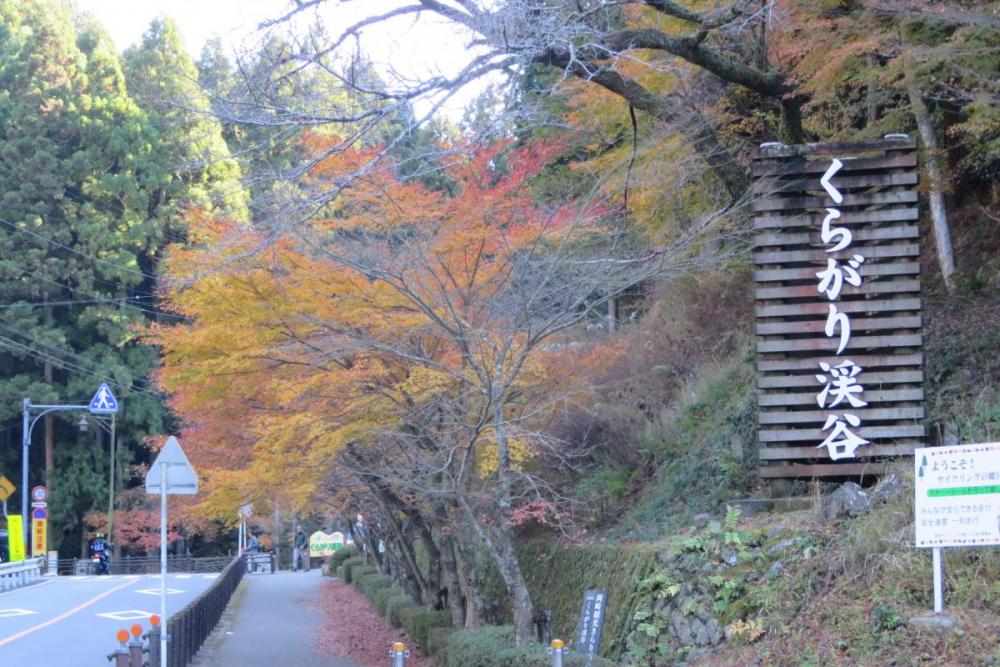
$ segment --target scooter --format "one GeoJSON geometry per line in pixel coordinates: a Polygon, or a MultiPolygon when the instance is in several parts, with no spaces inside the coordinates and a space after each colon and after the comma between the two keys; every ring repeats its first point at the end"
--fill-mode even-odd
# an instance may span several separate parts
{"type": "Polygon", "coordinates": [[[97,552],[92,555],[91,559],[95,574],[101,575],[102,574],[110,574],[110,558],[106,552],[97,552]]]}

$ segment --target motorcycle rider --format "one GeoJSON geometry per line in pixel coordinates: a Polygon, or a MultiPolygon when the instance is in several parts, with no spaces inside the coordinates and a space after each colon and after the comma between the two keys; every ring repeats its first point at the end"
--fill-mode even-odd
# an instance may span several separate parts
{"type": "Polygon", "coordinates": [[[109,555],[110,545],[105,541],[103,533],[99,532],[92,540],[90,544],[90,554],[92,559],[97,557],[98,563],[96,568],[96,574],[110,574],[110,557],[109,555]]]}

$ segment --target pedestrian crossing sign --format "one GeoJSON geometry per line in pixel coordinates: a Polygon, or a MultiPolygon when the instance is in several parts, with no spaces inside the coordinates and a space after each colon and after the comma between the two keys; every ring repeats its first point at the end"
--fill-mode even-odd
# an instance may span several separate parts
{"type": "Polygon", "coordinates": [[[108,415],[117,413],[118,409],[118,403],[112,393],[107,383],[102,382],[89,404],[89,413],[97,415],[108,415]]]}

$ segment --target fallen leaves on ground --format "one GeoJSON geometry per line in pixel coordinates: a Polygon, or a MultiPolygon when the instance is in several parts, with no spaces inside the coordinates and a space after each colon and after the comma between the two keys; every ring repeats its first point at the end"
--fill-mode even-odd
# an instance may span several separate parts
{"type": "Polygon", "coordinates": [[[377,612],[368,599],[350,585],[338,580],[330,580],[322,583],[320,599],[313,604],[325,614],[318,643],[318,651],[323,655],[350,658],[367,667],[383,667],[389,663],[389,650],[394,642],[401,641],[413,650],[411,658],[406,661],[407,667],[431,667],[430,659],[418,655],[410,640],[402,630],[391,627],[377,612]]]}

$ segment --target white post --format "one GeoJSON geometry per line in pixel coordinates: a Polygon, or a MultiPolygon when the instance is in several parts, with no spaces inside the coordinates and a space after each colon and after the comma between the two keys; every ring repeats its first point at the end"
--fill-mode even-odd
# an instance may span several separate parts
{"type": "Polygon", "coordinates": [[[168,469],[168,464],[165,460],[161,465],[160,485],[161,497],[160,509],[161,513],[161,528],[160,532],[161,544],[160,554],[161,558],[161,577],[160,610],[161,625],[160,644],[160,665],[167,665],[167,614],[166,610],[167,588],[167,495],[168,469]]]}
{"type": "Polygon", "coordinates": [[[941,613],[943,610],[943,593],[942,580],[943,576],[942,559],[942,551],[941,547],[932,547],[933,582],[934,592],[934,613],[941,613]]]}

